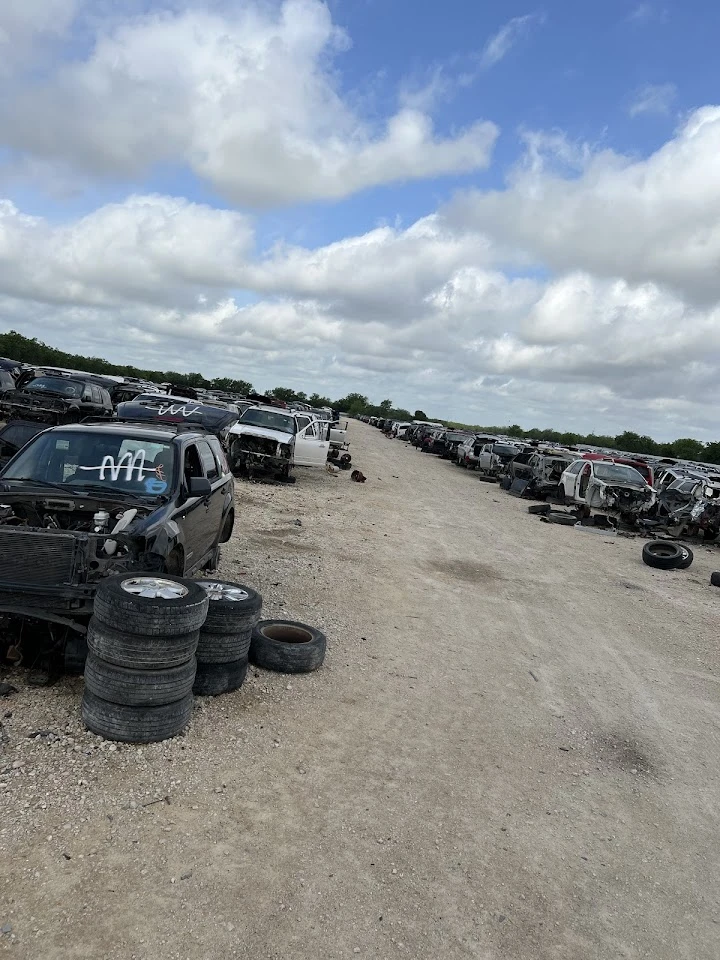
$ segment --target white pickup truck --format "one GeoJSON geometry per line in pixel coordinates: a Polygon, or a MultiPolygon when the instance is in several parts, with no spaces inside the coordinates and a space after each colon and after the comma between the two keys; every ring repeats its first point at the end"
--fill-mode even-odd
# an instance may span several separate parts
{"type": "Polygon", "coordinates": [[[230,462],[233,469],[250,474],[264,472],[273,472],[287,479],[292,468],[298,466],[325,467],[330,446],[330,424],[305,413],[288,411],[268,406],[249,407],[228,431],[227,442],[230,462]]]}

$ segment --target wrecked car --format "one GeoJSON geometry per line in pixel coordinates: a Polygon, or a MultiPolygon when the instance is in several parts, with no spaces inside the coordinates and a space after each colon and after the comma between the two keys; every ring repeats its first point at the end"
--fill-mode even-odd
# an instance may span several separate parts
{"type": "Polygon", "coordinates": [[[476,468],[482,477],[496,479],[505,472],[507,465],[522,451],[520,446],[501,441],[496,441],[483,445],[477,457],[476,468]]]}
{"type": "Polygon", "coordinates": [[[297,466],[325,467],[330,446],[330,423],[316,420],[309,413],[295,413],[268,406],[257,406],[246,409],[235,424],[229,428],[227,439],[230,463],[233,470],[252,477],[258,473],[272,473],[281,479],[289,479],[291,470],[297,466]]]}
{"type": "Polygon", "coordinates": [[[568,451],[543,451],[525,450],[514,457],[506,466],[505,474],[509,479],[513,491],[517,486],[519,495],[542,500],[562,492],[561,481],[564,472],[576,459],[576,454],[568,451]]]}
{"type": "Polygon", "coordinates": [[[234,521],[233,479],[218,439],[201,431],[182,431],[170,425],[109,422],[54,427],[37,434],[0,472],[0,615],[41,620],[81,630],[90,614],[97,582],[106,575],[134,570],[187,575],[216,564],[218,545],[230,539],[234,521]]]}
{"type": "Polygon", "coordinates": [[[5,392],[0,398],[0,416],[6,420],[17,419],[35,420],[53,425],[77,422],[87,417],[112,417],[113,405],[107,389],[99,384],[86,379],[58,374],[34,377],[17,389],[5,392]]]}
{"type": "Polygon", "coordinates": [[[12,420],[0,430],[0,468],[6,464],[26,443],[40,432],[47,428],[45,424],[35,421],[12,420]]]}
{"type": "Polygon", "coordinates": [[[659,491],[652,516],[676,536],[701,536],[708,541],[715,541],[720,534],[720,477],[706,477],[694,475],[680,477],[659,491]]]}
{"type": "Polygon", "coordinates": [[[655,503],[655,492],[635,468],[609,461],[591,461],[579,459],[570,464],[562,474],[561,483],[566,500],[581,505],[599,510],[607,514],[619,517],[624,522],[633,523],[639,518],[645,516],[655,503]]]}
{"type": "Polygon", "coordinates": [[[129,401],[118,404],[117,417],[124,420],[151,421],[173,424],[197,425],[218,437],[221,441],[226,442],[228,428],[239,419],[237,412],[222,406],[218,406],[171,395],[151,393],[144,393],[129,401]]]}

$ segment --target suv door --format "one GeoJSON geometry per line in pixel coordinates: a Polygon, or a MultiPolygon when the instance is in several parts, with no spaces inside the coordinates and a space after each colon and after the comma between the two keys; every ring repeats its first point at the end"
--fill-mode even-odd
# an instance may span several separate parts
{"type": "Polygon", "coordinates": [[[209,516],[211,495],[206,497],[191,497],[189,493],[191,479],[205,477],[199,452],[195,443],[188,443],[183,450],[181,482],[182,502],[173,516],[182,530],[185,555],[184,560],[184,573],[189,573],[198,565],[211,546],[208,540],[211,523],[209,516]]]}
{"type": "Polygon", "coordinates": [[[328,430],[327,425],[317,421],[312,421],[303,429],[296,434],[294,448],[293,461],[295,466],[311,466],[322,467],[326,462],[330,444],[326,438],[328,430]]]}
{"type": "Polygon", "coordinates": [[[209,542],[207,549],[211,549],[218,543],[222,531],[225,497],[225,489],[228,483],[227,477],[223,477],[219,469],[215,454],[206,440],[198,440],[196,445],[199,453],[204,474],[211,484],[211,493],[206,506],[206,532],[209,542]]]}

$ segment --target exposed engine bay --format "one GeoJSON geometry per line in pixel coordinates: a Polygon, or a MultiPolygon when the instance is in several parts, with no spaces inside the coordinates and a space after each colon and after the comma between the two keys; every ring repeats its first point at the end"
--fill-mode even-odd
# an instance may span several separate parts
{"type": "Polygon", "coordinates": [[[292,461],[292,445],[279,442],[274,438],[253,435],[241,434],[234,439],[230,446],[230,461],[233,469],[249,471],[261,470],[288,471],[292,461]]]}
{"type": "MultiPolygon", "coordinates": [[[[38,529],[52,530],[79,531],[98,534],[117,533],[127,528],[139,513],[138,508],[134,507],[128,509],[127,505],[103,504],[85,497],[65,498],[38,497],[32,500],[25,495],[16,502],[12,502],[12,495],[5,494],[3,498],[9,502],[0,503],[0,526],[25,526],[38,529]]],[[[148,511],[142,511],[143,516],[148,511]]]]}

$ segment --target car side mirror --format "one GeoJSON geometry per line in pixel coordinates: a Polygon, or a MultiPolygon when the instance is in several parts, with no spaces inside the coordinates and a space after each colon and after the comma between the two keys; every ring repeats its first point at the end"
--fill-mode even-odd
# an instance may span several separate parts
{"type": "Polygon", "coordinates": [[[193,477],[190,479],[189,494],[192,497],[204,497],[210,495],[211,491],[211,484],[209,480],[203,477],[193,477]]]}

